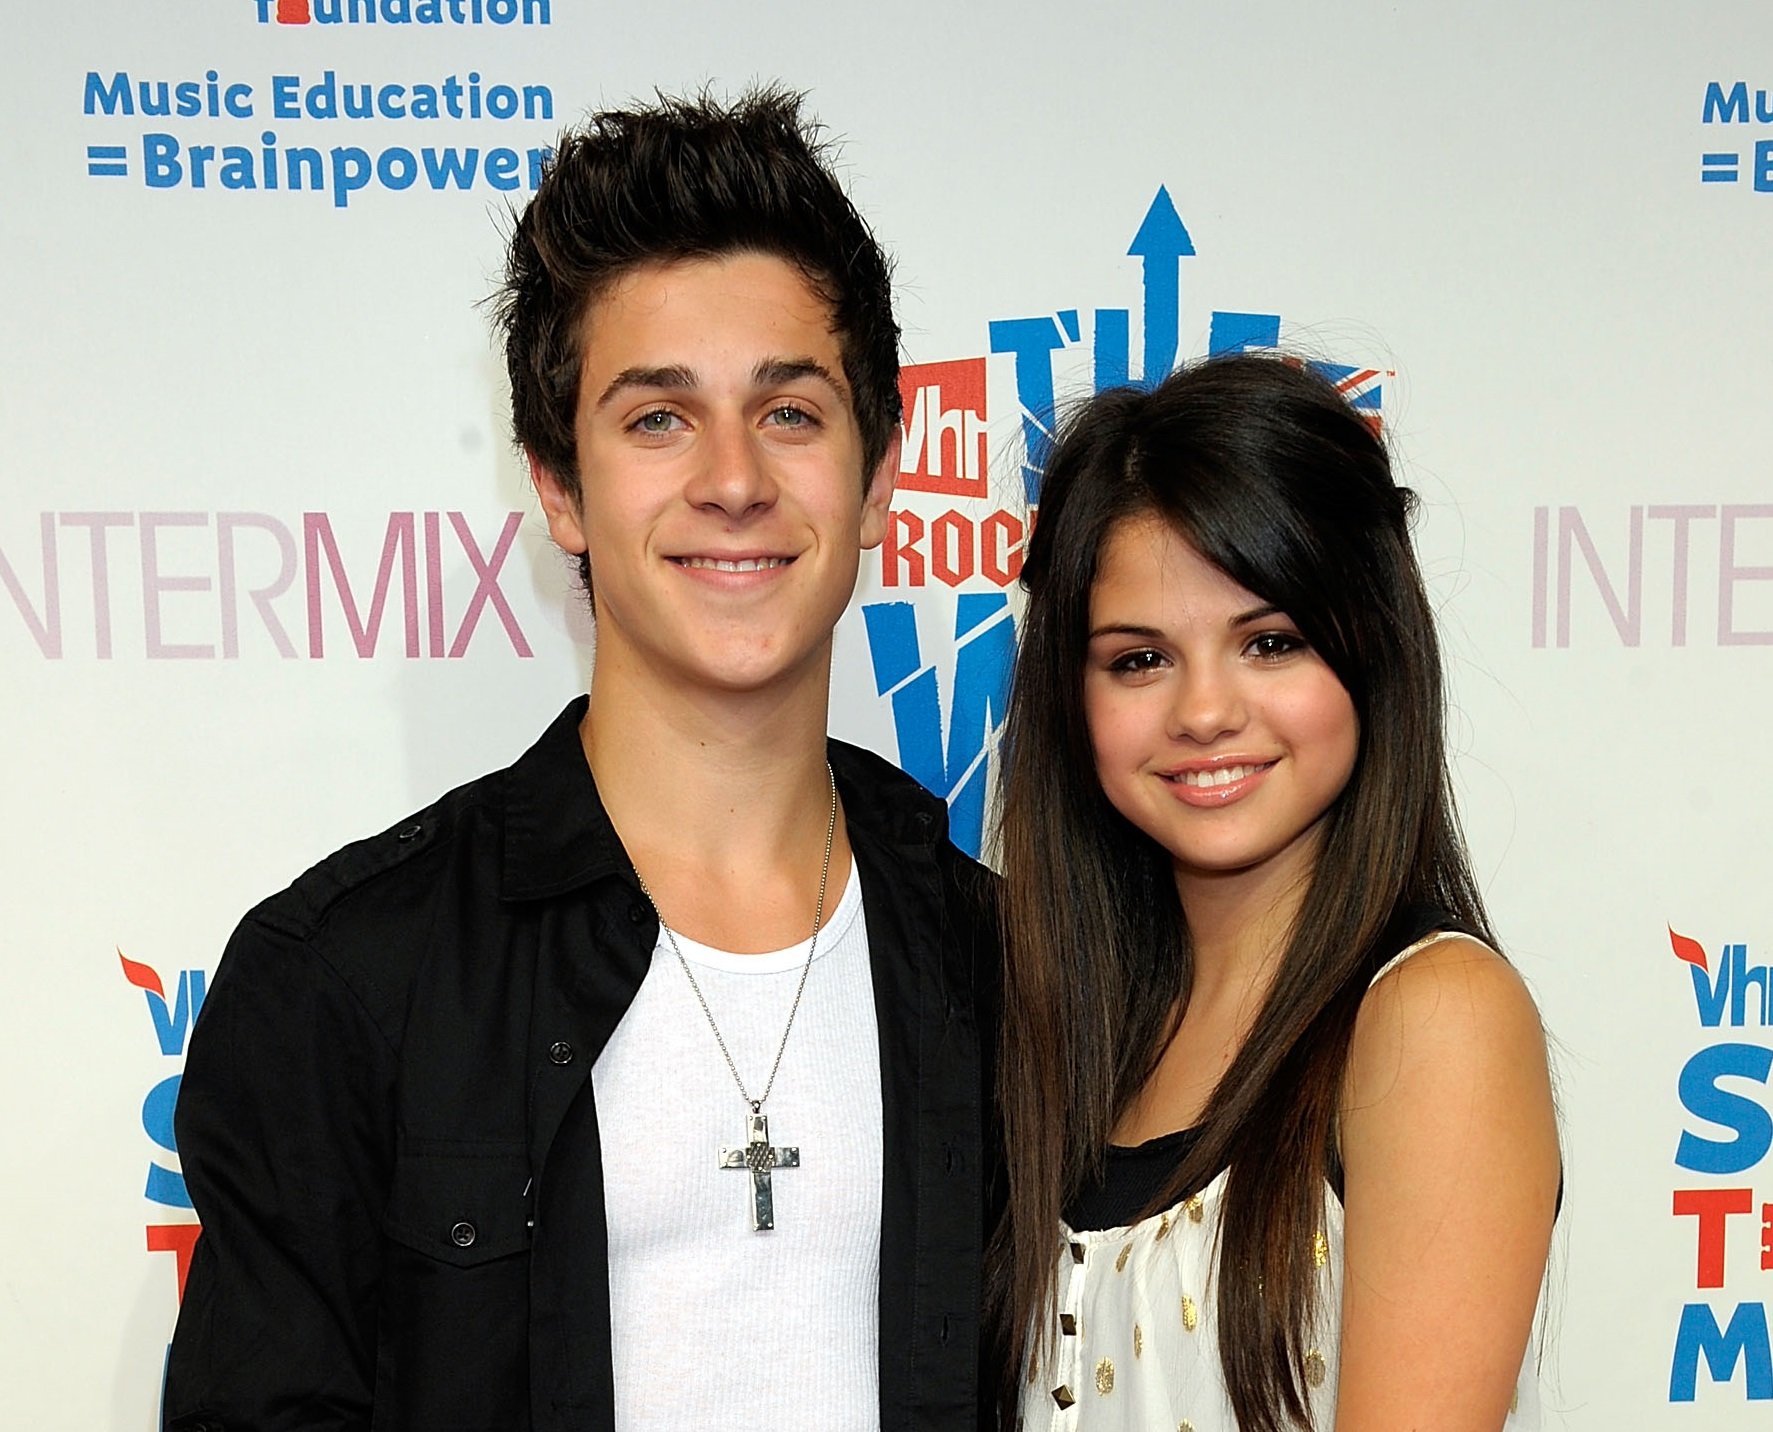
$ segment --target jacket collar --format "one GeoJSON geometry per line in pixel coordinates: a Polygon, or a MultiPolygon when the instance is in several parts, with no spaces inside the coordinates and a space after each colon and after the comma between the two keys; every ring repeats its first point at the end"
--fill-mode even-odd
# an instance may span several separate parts
{"type": "Polygon", "coordinates": [[[578,731],[590,699],[583,694],[569,703],[529,750],[506,770],[501,895],[510,900],[540,899],[560,895],[611,874],[632,876],[632,865],[606,813],[587,762],[578,731]]]}
{"type": "MultiPolygon", "coordinates": [[[[633,883],[633,866],[605,810],[585,757],[579,731],[590,698],[582,695],[570,701],[529,750],[504,772],[505,797],[501,895],[508,900],[548,899],[614,874],[633,883]]],[[[947,837],[947,805],[883,757],[841,741],[830,740],[827,747],[849,826],[894,846],[935,846],[947,837]]]]}
{"type": "Polygon", "coordinates": [[[846,825],[894,846],[937,846],[948,836],[948,809],[946,803],[888,760],[867,749],[830,738],[826,748],[843,802],[846,825]]]}

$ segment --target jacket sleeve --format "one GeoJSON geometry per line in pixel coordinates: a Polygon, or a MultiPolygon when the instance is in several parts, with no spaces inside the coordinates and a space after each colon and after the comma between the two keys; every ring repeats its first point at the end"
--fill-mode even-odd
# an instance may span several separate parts
{"type": "Polygon", "coordinates": [[[254,912],[231,939],[193,1033],[176,1110],[176,1136],[187,1185],[203,1229],[194,1252],[168,1364],[163,1415],[167,1432],[223,1432],[369,1428],[376,1367],[378,1293],[383,1255],[381,1227],[390,1171],[395,1053],[354,992],[314,947],[311,936],[254,912]]]}
{"type": "MultiPolygon", "coordinates": [[[[1000,918],[1001,885],[998,877],[986,867],[962,857],[955,873],[958,907],[967,913],[966,929],[971,956],[971,992],[979,1045],[981,1136],[982,1242],[987,1251],[1007,1205],[1007,1174],[996,1086],[1002,1015],[1003,948],[1000,918]]],[[[977,1425],[979,1432],[998,1432],[1010,1422],[999,1419],[994,1391],[1001,1383],[1001,1364],[1007,1353],[993,1344],[988,1313],[982,1320],[979,1342],[977,1425]]]]}

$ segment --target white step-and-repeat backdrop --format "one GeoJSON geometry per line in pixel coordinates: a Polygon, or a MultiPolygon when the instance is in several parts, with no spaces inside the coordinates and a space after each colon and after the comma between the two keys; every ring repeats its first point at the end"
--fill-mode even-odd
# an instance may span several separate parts
{"type": "Polygon", "coordinates": [[[896,255],[908,360],[906,464],[892,530],[839,633],[834,730],[888,752],[953,801],[961,838],[979,841],[1018,613],[1023,431],[1071,396],[1211,350],[1286,345],[1320,362],[1384,427],[1426,507],[1419,537],[1450,647],[1464,811],[1495,915],[1555,1037],[1569,1175],[1552,1291],[1548,1398],[1570,1428],[1762,1428],[1773,1405],[1773,1053],[1769,710],[1773,703],[1773,11],[1761,3],[1441,6],[1266,0],[1262,3],[614,5],[593,0],[20,0],[0,45],[0,731],[5,753],[0,855],[0,1060],[7,1250],[0,1262],[0,1357],[13,1425],[146,1432],[195,1228],[170,1130],[187,1034],[232,921],[316,857],[516,754],[585,680],[591,636],[508,446],[502,373],[479,302],[494,285],[504,232],[557,128],[589,107],[663,89],[784,78],[844,140],[845,178],[896,255]]]}

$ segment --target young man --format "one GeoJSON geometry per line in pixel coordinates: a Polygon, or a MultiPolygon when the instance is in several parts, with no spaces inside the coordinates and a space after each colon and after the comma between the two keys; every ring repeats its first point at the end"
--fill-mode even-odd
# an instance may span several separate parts
{"type": "Polygon", "coordinates": [[[580,560],[598,624],[592,684],[514,765],[335,855],[247,916],[217,972],[189,1053],[177,1122],[184,1171],[202,1224],[166,1379],[172,1429],[961,1428],[975,1424],[988,1039],[996,978],[987,875],[947,842],[944,806],[882,760],[825,738],[832,631],[853,590],[861,550],[881,541],[898,450],[897,338],[884,256],[833,178],[793,97],[765,91],[724,109],[702,100],[599,115],[567,139],[514,236],[502,309],[516,424],[553,537],[580,560]]]}

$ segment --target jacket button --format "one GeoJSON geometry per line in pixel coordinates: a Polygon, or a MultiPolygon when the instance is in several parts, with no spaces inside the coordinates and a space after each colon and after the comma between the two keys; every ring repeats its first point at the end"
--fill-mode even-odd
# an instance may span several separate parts
{"type": "Polygon", "coordinates": [[[418,823],[411,823],[400,829],[397,833],[397,840],[404,843],[412,841],[422,833],[423,826],[418,823]]]}
{"type": "Polygon", "coordinates": [[[462,1221],[455,1224],[450,1231],[451,1241],[460,1248],[467,1248],[473,1245],[477,1237],[477,1230],[471,1222],[462,1221]]]}
{"type": "Polygon", "coordinates": [[[558,1066],[570,1064],[574,1056],[574,1050],[572,1045],[565,1041],[557,1041],[550,1045],[548,1052],[548,1057],[551,1063],[558,1066]]]}

